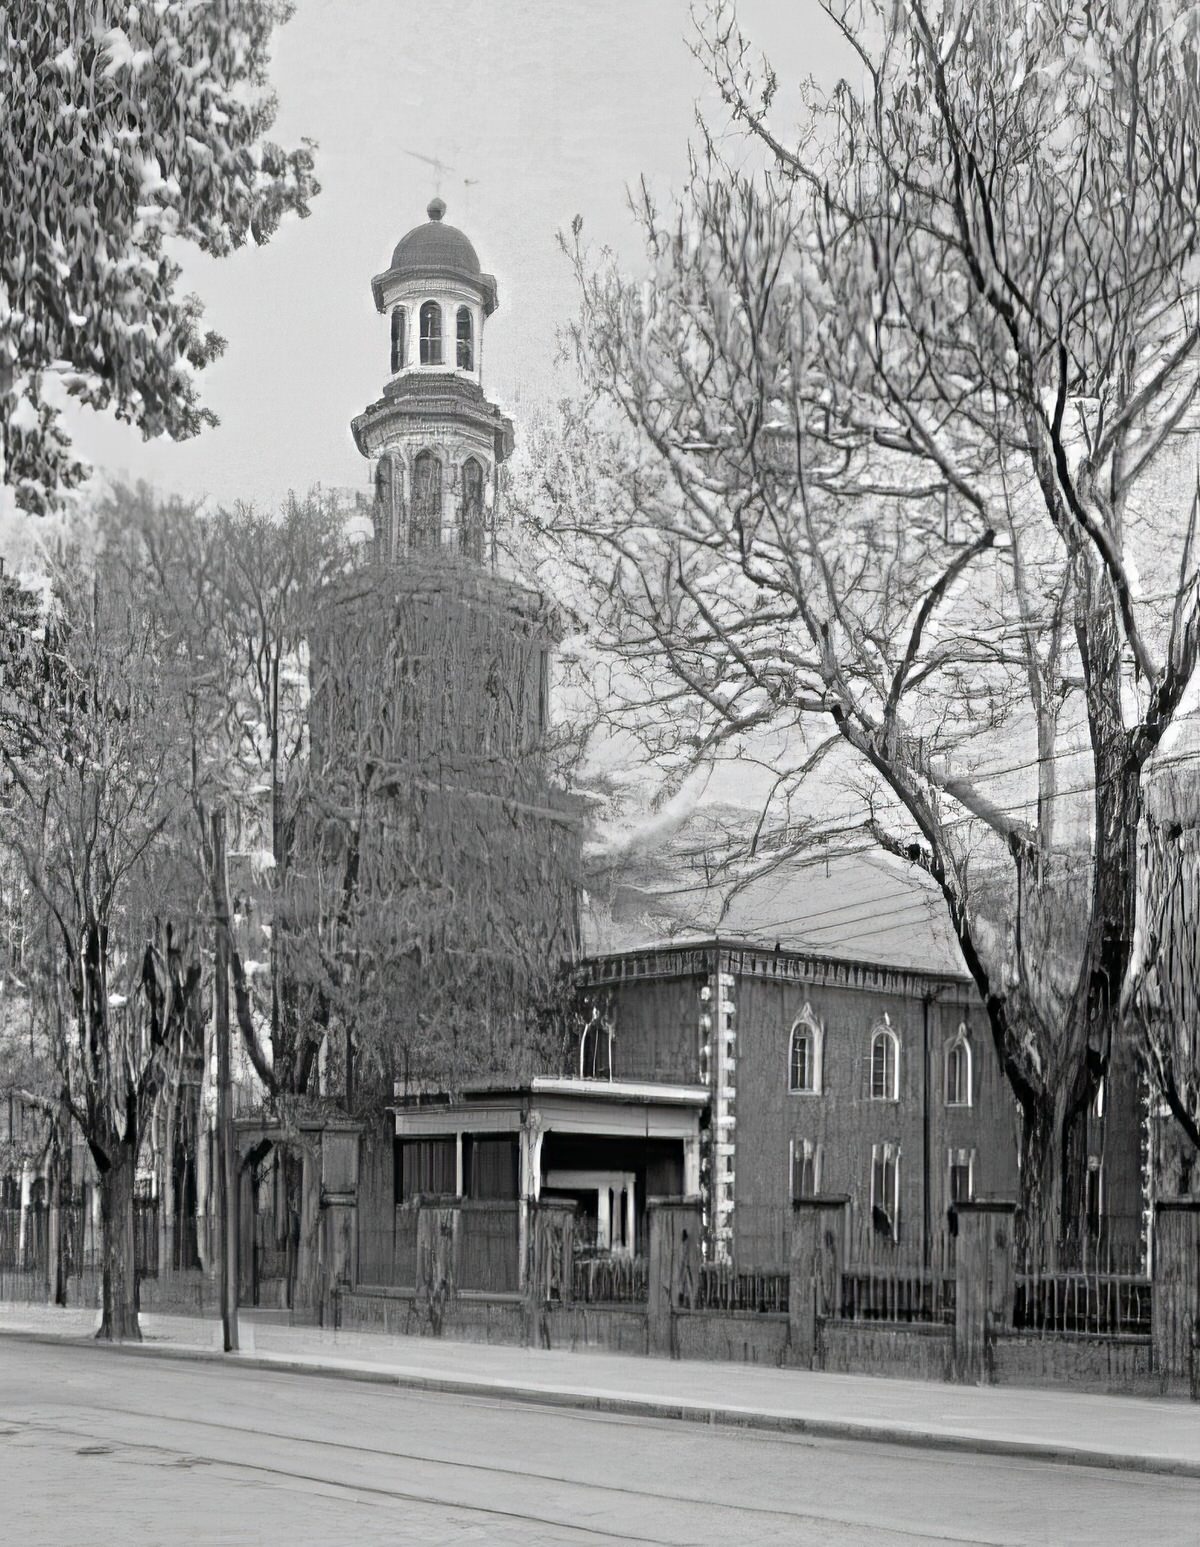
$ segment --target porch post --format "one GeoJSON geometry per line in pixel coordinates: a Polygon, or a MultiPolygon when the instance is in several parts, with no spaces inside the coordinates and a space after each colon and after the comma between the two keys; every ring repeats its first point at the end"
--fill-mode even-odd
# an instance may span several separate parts
{"type": "Polygon", "coordinates": [[[603,1249],[611,1249],[612,1243],[612,1226],[610,1200],[610,1189],[606,1186],[601,1186],[598,1191],[598,1206],[597,1245],[603,1249]]]}
{"type": "Polygon", "coordinates": [[[636,1242],[636,1216],[635,1195],[636,1183],[635,1179],[631,1174],[625,1192],[625,1241],[631,1256],[635,1254],[636,1242]]]}
{"type": "Polygon", "coordinates": [[[698,1196],[700,1192],[700,1140],[698,1133],[683,1139],[683,1195],[688,1196],[698,1196]]]}
{"type": "Polygon", "coordinates": [[[541,1164],[543,1133],[541,1114],[535,1110],[529,1110],[523,1118],[519,1132],[519,1178],[518,1245],[519,1289],[525,1291],[530,1265],[531,1218],[531,1204],[535,1204],[540,1196],[541,1164]]]}

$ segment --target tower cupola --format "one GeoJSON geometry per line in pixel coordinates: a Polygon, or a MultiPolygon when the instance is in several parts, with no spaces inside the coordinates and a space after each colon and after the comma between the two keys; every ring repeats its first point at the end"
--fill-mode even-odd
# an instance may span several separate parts
{"type": "Polygon", "coordinates": [[[358,450],[374,462],[376,547],[381,557],[395,559],[412,549],[451,548],[480,562],[489,559],[498,511],[497,470],[512,452],[512,423],[484,397],[482,385],[483,329],[498,303],[495,277],[483,271],[473,243],[461,230],[445,222],[445,202],[435,197],[427,207],[427,221],[409,231],[395,246],[389,267],[371,281],[376,308],[387,320],[388,374],[381,397],[351,423],[358,450]]]}

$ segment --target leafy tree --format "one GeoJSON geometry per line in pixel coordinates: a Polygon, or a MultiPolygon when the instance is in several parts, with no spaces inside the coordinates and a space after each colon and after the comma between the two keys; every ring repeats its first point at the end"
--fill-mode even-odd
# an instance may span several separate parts
{"type": "Polygon", "coordinates": [[[171,681],[191,748],[196,853],[208,856],[210,809],[220,801],[229,819],[242,930],[230,943],[237,1022],[249,1057],[269,1099],[282,1105],[310,1093],[327,1010],[310,990],[312,944],[293,917],[292,876],[308,784],[308,641],[323,591],[350,562],[342,513],[318,496],[289,500],[277,515],[245,507],[202,514],[183,503],[162,503],[146,489],[119,491],[106,520],[111,542],[119,542],[142,605],[156,616],[178,662],[171,681]],[[261,951],[270,969],[260,977],[251,966],[261,951]]]}
{"type": "Polygon", "coordinates": [[[1139,821],[1160,742],[1178,717],[1200,650],[1195,512],[1176,437],[1196,399],[1200,238],[1200,24],[1191,8],[1145,0],[850,5],[831,0],[823,8],[853,55],[857,84],[803,88],[804,120],[793,138],[775,128],[776,75],[755,59],[724,4],[709,9],[696,49],[750,143],[742,172],[728,167],[706,134],[680,209],[664,217],[644,191],[638,202],[650,277],[633,281],[573,244],[584,309],[574,340],[591,399],[568,426],[570,479],[548,493],[546,521],[592,591],[596,637],[612,652],[614,711],[673,772],[790,737],[791,753],[776,760],[773,809],[783,837],[818,764],[860,784],[865,813],[838,825],[921,870],[941,893],[1022,1117],[1022,1204],[1026,1227],[1051,1256],[1082,1219],[1087,1111],[1122,1031],[1121,997],[1133,956],[1139,821]]]}
{"type": "Polygon", "coordinates": [[[176,294],[180,270],[167,251],[169,241],[184,241],[222,257],[251,239],[264,244],[288,211],[304,216],[316,192],[311,143],[289,152],[267,138],[276,111],[266,74],[271,32],[292,10],[279,0],[225,0],[220,4],[110,0],[17,0],[7,7],[0,31],[0,424],[3,434],[4,476],[23,508],[42,513],[86,475],[61,424],[60,407],[65,395],[136,425],[149,436],[190,437],[216,418],[199,400],[197,374],[225,347],[221,337],[202,328],[199,300],[176,294]]]}

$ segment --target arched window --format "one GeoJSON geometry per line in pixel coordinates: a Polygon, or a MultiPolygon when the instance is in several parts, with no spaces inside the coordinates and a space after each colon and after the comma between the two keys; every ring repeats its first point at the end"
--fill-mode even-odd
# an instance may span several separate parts
{"type": "Polygon", "coordinates": [[[390,555],[393,514],[393,500],[392,469],[390,459],[385,455],[377,465],[375,476],[375,502],[374,525],[378,556],[383,557],[390,555]]]}
{"type": "Polygon", "coordinates": [[[896,1101],[899,1097],[899,1038],[889,1025],[884,1025],[874,1032],[871,1051],[871,1082],[870,1093],[872,1099],[896,1101]]]}
{"type": "Polygon", "coordinates": [[[463,553],[474,560],[482,561],[484,540],[483,495],[484,474],[481,464],[473,457],[467,459],[462,468],[462,496],[460,518],[460,542],[463,553]]]}
{"type": "Polygon", "coordinates": [[[412,512],[410,532],[410,547],[415,548],[438,547],[441,539],[442,471],[437,457],[431,451],[421,451],[415,458],[413,471],[412,512]]]}
{"type": "Polygon", "coordinates": [[[394,375],[406,366],[406,318],[405,309],[401,306],[395,306],[391,314],[391,371],[394,375]]]}
{"type": "Polygon", "coordinates": [[[474,371],[473,322],[471,312],[467,306],[460,306],[457,312],[457,365],[460,370],[474,371]]]}
{"type": "Polygon", "coordinates": [[[793,1093],[819,1093],[821,1086],[821,1030],[808,1004],[806,1004],[792,1028],[789,1049],[789,1090],[793,1093]]]}
{"type": "Polygon", "coordinates": [[[963,1106],[968,1107],[972,1105],[972,1066],[971,1051],[965,1025],[960,1025],[956,1037],[947,1049],[945,1064],[945,1101],[947,1106],[963,1106]]]}
{"type": "Polygon", "coordinates": [[[442,319],[441,308],[437,302],[427,301],[420,308],[420,361],[422,365],[432,365],[439,366],[443,363],[442,344],[442,319]]]}

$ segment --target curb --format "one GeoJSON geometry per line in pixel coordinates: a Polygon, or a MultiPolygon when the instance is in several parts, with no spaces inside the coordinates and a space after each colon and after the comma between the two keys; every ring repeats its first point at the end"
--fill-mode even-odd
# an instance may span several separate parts
{"type": "Polygon", "coordinates": [[[616,1416],[692,1423],[814,1438],[1003,1457],[1062,1465],[1200,1480],[1200,1462],[964,1434],[774,1413],[767,1411],[545,1387],[424,1375],[391,1369],[372,1369],[325,1364],[284,1355],[274,1356],[147,1343],[104,1344],[92,1338],[0,1327],[0,1337],[44,1346],[85,1348],[100,1353],[350,1381],[415,1391],[578,1410],[616,1416]]]}

